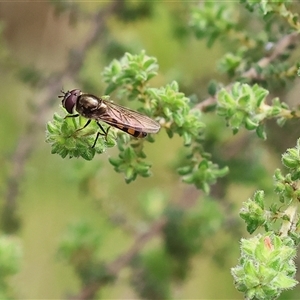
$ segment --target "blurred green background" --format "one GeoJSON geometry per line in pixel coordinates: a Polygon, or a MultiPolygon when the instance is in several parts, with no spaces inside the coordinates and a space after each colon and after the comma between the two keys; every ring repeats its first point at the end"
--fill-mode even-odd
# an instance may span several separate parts
{"type": "MultiPolygon", "coordinates": [[[[64,159],[51,153],[50,146],[45,143],[45,127],[55,111],[64,116],[59,99],[54,98],[50,105],[41,114],[41,122],[32,129],[34,146],[24,165],[24,172],[16,199],[20,228],[18,232],[23,250],[23,257],[20,272],[9,281],[19,299],[61,299],[80,290],[80,284],[71,267],[57,257],[57,248],[68,226],[77,222],[86,222],[98,230],[101,236],[101,257],[109,262],[125,252],[132,245],[134,236],[147,228],[149,220],[144,220],[141,202],[148,198],[162,197],[168,202],[176,202],[183,198],[196,198],[203,195],[194,188],[183,184],[173,170],[182,142],[177,138],[169,139],[163,130],[157,135],[155,144],[145,143],[145,152],[152,163],[153,176],[149,178],[139,178],[131,184],[126,184],[122,175],[114,172],[107,159],[117,154],[117,149],[110,149],[90,162],[79,159],[64,159]]],[[[8,178],[11,173],[16,148],[33,115],[40,112],[35,110],[44,96],[43,87],[26,82],[30,70],[45,75],[59,73],[66,67],[72,49],[78,49],[91,30],[92,22],[86,17],[83,22],[78,16],[88,16],[100,8],[108,6],[110,2],[80,2],[73,6],[70,2],[30,2],[0,2],[0,21],[3,39],[3,51],[8,51],[10,60],[2,64],[1,72],[0,129],[0,158],[1,162],[0,185],[3,205],[7,198],[8,178]]],[[[84,64],[80,72],[60,85],[66,90],[77,88],[90,88],[84,91],[102,95],[105,88],[101,76],[103,69],[114,58],[118,59],[127,51],[138,52],[144,48],[148,55],[156,57],[160,67],[158,76],[151,81],[152,86],[159,87],[176,79],[180,84],[180,88],[188,96],[195,95],[200,99],[205,99],[208,95],[206,87],[210,79],[218,77],[215,64],[224,51],[218,44],[209,50],[203,41],[198,41],[189,33],[188,22],[191,3],[183,2],[158,2],[151,6],[151,13],[147,17],[126,21],[113,14],[105,19],[106,31],[101,48],[101,42],[85,53],[84,64]],[[79,87],[78,78],[83,83],[79,87]]],[[[239,252],[239,234],[246,232],[241,222],[241,229],[235,240],[225,228],[204,243],[204,251],[193,258],[191,271],[186,281],[174,287],[174,299],[242,299],[242,295],[235,290],[229,268],[236,265],[239,252]]],[[[272,189],[271,177],[276,167],[280,166],[280,145],[276,147],[271,143],[263,146],[260,140],[247,150],[261,159],[261,170],[267,174],[259,179],[260,188],[272,189]]],[[[230,130],[220,131],[225,122],[209,114],[203,118],[207,124],[210,136],[222,134],[222,140],[218,147],[230,156],[234,146],[243,143],[244,133],[232,138],[230,130]]],[[[138,297],[128,283],[128,270],[124,267],[115,283],[103,288],[100,293],[102,299],[133,299],[138,297]]],[[[238,182],[231,184],[223,198],[233,215],[237,215],[242,201],[247,199],[258,187],[254,184],[243,184],[238,182]]],[[[151,241],[147,247],[153,247],[157,241],[151,241]]],[[[54,93],[59,95],[61,90],[57,89],[54,93]]]]}

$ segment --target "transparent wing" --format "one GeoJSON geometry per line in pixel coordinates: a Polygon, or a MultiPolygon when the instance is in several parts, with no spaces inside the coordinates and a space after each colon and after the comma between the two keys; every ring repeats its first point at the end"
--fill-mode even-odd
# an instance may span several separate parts
{"type": "Polygon", "coordinates": [[[107,107],[105,113],[102,113],[99,119],[113,126],[118,127],[123,126],[134,130],[143,132],[148,133],[155,133],[159,131],[160,125],[149,117],[138,112],[116,104],[103,100],[102,101],[107,107]]]}

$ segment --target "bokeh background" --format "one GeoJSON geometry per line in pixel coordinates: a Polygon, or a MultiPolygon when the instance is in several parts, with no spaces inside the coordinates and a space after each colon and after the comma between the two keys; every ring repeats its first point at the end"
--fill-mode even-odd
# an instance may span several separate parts
{"type": "MultiPolygon", "coordinates": [[[[152,205],[170,202],[192,201],[204,196],[201,192],[190,186],[183,184],[174,169],[183,142],[178,138],[169,139],[163,130],[157,135],[155,144],[145,143],[145,152],[152,163],[152,177],[139,179],[127,185],[122,175],[114,172],[107,158],[117,155],[117,149],[109,149],[91,161],[79,159],[63,159],[57,155],[52,155],[50,145],[45,142],[46,123],[51,120],[54,112],[64,115],[58,97],[61,88],[66,90],[77,88],[99,95],[106,89],[100,73],[113,59],[122,57],[125,52],[138,53],[144,49],[147,54],[158,59],[159,73],[150,83],[155,87],[162,86],[174,80],[178,81],[182,92],[189,96],[202,100],[208,97],[207,84],[212,78],[227,81],[217,72],[216,62],[225,51],[218,42],[213,48],[207,48],[206,42],[195,39],[189,28],[190,11],[193,3],[189,1],[167,2],[127,1],[117,8],[111,8],[113,1],[89,2],[22,1],[0,3],[1,49],[0,152],[1,169],[0,176],[2,224],[9,200],[18,231],[10,230],[20,241],[23,254],[19,272],[10,278],[9,283],[18,299],[63,299],[80,291],[81,284],[72,267],[59,258],[57,249],[69,225],[83,222],[96,229],[101,237],[101,258],[109,262],[126,252],[132,245],[136,235],[146,230],[151,222],[143,217],[143,207],[147,201],[152,205]],[[73,74],[77,62],[81,59],[77,56],[95,26],[96,22],[103,22],[97,43],[86,48],[80,68],[73,74]],[[106,11],[98,21],[94,19],[95,11],[106,11]],[[61,82],[53,84],[57,78],[61,78],[61,82]],[[70,62],[73,69],[69,70],[70,62]]],[[[202,117],[207,126],[207,146],[223,167],[233,157],[240,157],[232,165],[232,184],[221,180],[221,184],[226,185],[226,193],[219,194],[218,184],[211,191],[221,204],[220,212],[232,215],[232,227],[221,228],[203,243],[203,250],[193,257],[189,274],[183,283],[174,283],[172,295],[173,299],[242,299],[242,295],[234,289],[230,268],[236,265],[239,254],[239,237],[246,236],[244,224],[236,219],[242,202],[251,196],[257,188],[272,191],[272,175],[276,167],[280,167],[280,154],[288,147],[294,146],[299,130],[296,121],[280,130],[270,121],[269,142],[263,142],[245,131],[235,136],[226,128],[224,120],[209,113],[202,117]],[[215,136],[223,138],[216,143],[215,136]],[[261,177],[256,178],[257,171],[261,177]]],[[[115,282],[102,288],[98,296],[104,299],[135,299],[140,298],[130,284],[129,271],[125,266],[115,282]]],[[[299,99],[299,84],[290,90],[285,101],[294,103],[299,99]]],[[[144,248],[154,248],[160,242],[158,237],[149,242],[144,248]]],[[[240,5],[236,3],[236,14],[245,13],[240,5]]],[[[6,224],[3,228],[14,228],[6,224]]]]}

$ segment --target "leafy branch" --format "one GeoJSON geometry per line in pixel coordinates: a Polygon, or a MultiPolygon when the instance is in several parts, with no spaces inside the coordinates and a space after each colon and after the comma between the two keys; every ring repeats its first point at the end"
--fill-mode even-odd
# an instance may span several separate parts
{"type": "Polygon", "coordinates": [[[10,287],[8,278],[18,273],[21,267],[22,250],[21,247],[20,242],[18,239],[5,235],[1,235],[0,240],[0,267],[1,271],[0,276],[0,298],[5,299],[13,299],[15,295],[11,287],[10,287]]]}
{"type": "Polygon", "coordinates": [[[100,232],[82,223],[70,227],[66,235],[61,241],[58,253],[61,259],[71,264],[83,285],[79,293],[70,299],[82,300],[95,298],[97,294],[105,285],[113,283],[119,276],[121,270],[125,267],[129,268],[133,286],[136,292],[143,298],[149,298],[149,295],[160,297],[167,297],[173,280],[184,281],[190,270],[193,257],[204,247],[203,241],[221,228],[222,222],[221,212],[215,203],[208,199],[195,208],[194,203],[187,205],[186,198],[182,197],[177,205],[165,204],[160,217],[153,221],[145,231],[135,235],[134,241],[130,247],[111,262],[103,260],[98,254],[102,244],[100,232]],[[145,246],[153,239],[159,237],[162,245],[155,251],[144,251],[145,246]],[[165,269],[163,283],[153,277],[153,272],[160,272],[159,264],[165,269]],[[146,263],[150,261],[157,266],[153,269],[146,263]],[[152,286],[153,280],[157,285],[152,286]]]}
{"type": "MultiPolygon", "coordinates": [[[[117,91],[117,98],[131,100],[135,99],[142,102],[143,106],[140,111],[156,119],[171,139],[176,133],[182,138],[185,148],[189,150],[188,156],[193,156],[191,160],[184,162],[184,166],[179,167],[178,171],[183,177],[184,182],[193,184],[209,193],[210,186],[219,177],[224,176],[227,172],[227,167],[220,169],[217,165],[212,163],[200,145],[204,124],[200,121],[201,117],[199,111],[191,109],[189,98],[179,91],[178,83],[174,81],[164,87],[159,88],[149,87],[149,80],[157,74],[158,66],[155,58],[147,56],[143,50],[140,54],[134,55],[127,53],[119,60],[114,60],[103,72],[104,81],[108,83],[107,92],[117,91]]],[[[124,133],[120,132],[116,134],[113,128],[109,131],[107,143],[104,136],[101,142],[91,149],[91,135],[95,135],[96,127],[88,128],[79,134],[73,134],[69,131],[77,132],[81,125],[59,117],[55,114],[55,121],[49,122],[46,141],[52,145],[52,153],[57,153],[64,157],[82,157],[89,160],[93,158],[96,152],[101,153],[108,147],[112,146],[116,143],[120,152],[118,158],[109,158],[110,162],[116,171],[124,173],[126,182],[131,182],[139,175],[145,177],[150,176],[150,163],[143,160],[147,157],[143,151],[143,139],[131,139],[124,133]]],[[[149,136],[147,140],[154,143],[154,136],[149,136]]]]}
{"type": "MultiPolygon", "coordinates": [[[[264,126],[267,119],[275,119],[281,127],[287,120],[300,117],[299,109],[290,109],[288,105],[282,102],[276,97],[270,102],[267,96],[274,87],[283,86],[296,78],[300,62],[292,63],[287,62],[292,48],[299,36],[299,26],[298,15],[287,8],[288,1],[265,1],[261,2],[244,0],[243,2],[253,15],[256,10],[265,17],[265,29],[269,35],[264,35],[264,32],[256,32],[254,37],[250,30],[238,28],[233,20],[235,16],[231,6],[221,5],[216,7],[209,3],[205,3],[199,8],[194,8],[191,24],[196,36],[200,38],[208,37],[208,44],[212,45],[216,38],[223,35],[234,43],[240,41],[235,53],[226,53],[219,63],[219,69],[233,79],[238,80],[223,88],[219,88],[222,84],[213,83],[211,97],[201,103],[196,107],[203,111],[210,107],[215,108],[217,114],[224,118],[235,135],[243,125],[248,130],[256,130],[257,135],[263,139],[267,138],[264,126]],[[212,32],[204,30],[208,21],[218,18],[217,25],[212,32]],[[254,48],[256,55],[267,51],[263,46],[269,42],[269,49],[263,58],[255,62],[254,48]],[[278,21],[284,20],[289,26],[283,26],[276,32],[272,31],[278,21]]],[[[258,190],[252,198],[244,203],[239,216],[246,222],[248,232],[252,234],[259,229],[266,232],[247,239],[242,239],[240,248],[241,254],[238,265],[231,269],[237,290],[244,293],[245,299],[276,299],[284,290],[293,288],[298,283],[295,279],[296,268],[294,259],[299,242],[299,163],[300,159],[299,155],[300,141],[298,140],[296,148],[288,149],[282,157],[283,164],[291,171],[284,176],[278,169],[275,173],[275,191],[278,196],[278,201],[272,201],[271,206],[267,209],[264,191],[258,190]]]]}
{"type": "Polygon", "coordinates": [[[243,124],[247,130],[256,130],[257,135],[261,138],[266,139],[266,134],[264,128],[264,121],[271,118],[277,118],[277,123],[282,127],[287,120],[293,118],[299,118],[300,112],[296,111],[290,110],[287,104],[280,102],[279,98],[274,98],[271,105],[266,104],[266,98],[269,92],[256,84],[252,87],[247,84],[243,84],[236,82],[229,93],[223,88],[218,94],[218,98],[217,113],[227,121],[227,125],[231,127],[235,135],[243,124]]]}
{"type": "Polygon", "coordinates": [[[289,173],[283,175],[279,169],[274,174],[275,184],[274,190],[278,196],[278,201],[273,200],[271,206],[267,210],[265,203],[266,203],[265,196],[263,191],[257,191],[253,197],[244,203],[240,215],[245,222],[249,233],[253,233],[260,228],[264,228],[265,234],[258,234],[252,238],[248,239],[242,239],[241,244],[241,257],[239,261],[239,265],[232,269],[232,273],[235,279],[235,284],[238,290],[245,293],[246,299],[275,299],[281,294],[283,290],[293,288],[298,282],[294,279],[296,272],[296,268],[294,260],[300,240],[299,227],[299,207],[300,191],[299,187],[300,173],[300,139],[298,139],[297,146],[286,151],[282,158],[282,162],[285,167],[289,169],[289,173]],[[280,224],[279,231],[277,224],[280,224]]]}

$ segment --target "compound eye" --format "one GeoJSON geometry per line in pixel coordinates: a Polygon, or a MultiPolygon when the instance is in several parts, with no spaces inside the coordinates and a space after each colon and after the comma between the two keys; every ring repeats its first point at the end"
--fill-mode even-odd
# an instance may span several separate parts
{"type": "Polygon", "coordinates": [[[72,114],[73,112],[74,107],[78,98],[80,95],[80,90],[76,89],[77,90],[73,90],[66,93],[65,94],[63,99],[62,102],[63,107],[67,110],[68,113],[72,114]]]}

